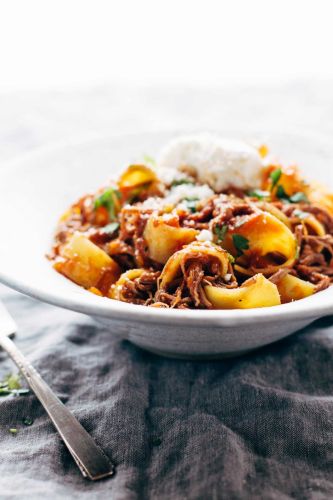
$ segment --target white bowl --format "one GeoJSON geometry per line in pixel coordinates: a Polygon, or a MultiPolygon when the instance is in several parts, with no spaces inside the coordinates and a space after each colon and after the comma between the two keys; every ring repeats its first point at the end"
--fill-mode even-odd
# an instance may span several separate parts
{"type": "MultiPolygon", "coordinates": [[[[238,354],[276,341],[304,327],[319,317],[333,313],[333,287],[308,298],[292,303],[268,308],[245,310],[192,310],[173,310],[150,308],[123,303],[96,296],[86,291],[55,272],[45,257],[49,248],[56,221],[69,204],[85,193],[93,191],[130,162],[140,159],[146,153],[154,157],[158,149],[177,134],[169,132],[162,133],[96,138],[80,142],[70,142],[61,146],[41,150],[23,157],[0,170],[0,222],[1,232],[0,255],[0,280],[11,287],[28,295],[55,305],[91,315],[110,328],[110,334],[129,340],[139,346],[161,354],[180,357],[215,357],[238,354]]],[[[264,138],[273,150],[285,160],[296,161],[308,177],[323,181],[333,189],[333,148],[327,139],[311,135],[296,135],[272,133],[258,134],[251,134],[259,139],[264,138]]],[[[241,132],[221,133],[238,138],[245,137],[241,132]]]]}

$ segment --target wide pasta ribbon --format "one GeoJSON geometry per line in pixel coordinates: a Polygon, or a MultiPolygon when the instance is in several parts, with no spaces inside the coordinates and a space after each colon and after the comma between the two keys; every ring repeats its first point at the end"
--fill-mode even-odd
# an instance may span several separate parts
{"type": "Polygon", "coordinates": [[[230,257],[227,251],[212,243],[208,242],[199,242],[195,241],[185,247],[172,255],[166,263],[159,279],[157,299],[165,293],[174,293],[176,302],[182,299],[183,286],[187,287],[189,295],[197,306],[212,307],[203,291],[203,282],[210,280],[223,279],[230,282],[233,277],[230,261],[230,257]]]}
{"type": "Polygon", "coordinates": [[[207,285],[204,289],[206,296],[215,309],[244,309],[273,306],[281,304],[281,301],[277,286],[271,282],[261,274],[257,274],[243,283],[240,287],[230,289],[207,285]]]}
{"type": "Polygon", "coordinates": [[[144,233],[144,237],[148,247],[149,257],[153,260],[162,264],[166,263],[170,256],[187,244],[195,240],[198,231],[192,228],[183,228],[179,226],[179,221],[177,217],[172,217],[167,214],[164,216],[152,215],[148,221],[144,233]]]}
{"type": "Polygon", "coordinates": [[[295,260],[297,252],[297,243],[295,237],[289,228],[280,220],[274,215],[257,209],[254,213],[245,217],[240,224],[228,229],[222,246],[227,249],[236,259],[235,270],[245,275],[251,276],[255,274],[261,273],[268,276],[272,274],[282,267],[291,267],[295,260]],[[241,236],[247,243],[246,248],[240,250],[237,246],[237,237],[241,236]]]}

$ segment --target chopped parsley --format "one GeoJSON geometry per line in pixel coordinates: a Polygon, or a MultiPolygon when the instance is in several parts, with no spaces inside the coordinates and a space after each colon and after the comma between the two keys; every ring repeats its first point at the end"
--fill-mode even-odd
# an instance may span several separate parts
{"type": "Polygon", "coordinates": [[[220,244],[224,241],[226,234],[228,230],[228,226],[225,224],[221,226],[222,225],[217,224],[214,228],[213,232],[214,232],[217,237],[217,243],[220,244]]]}
{"type": "Polygon", "coordinates": [[[171,183],[171,187],[174,187],[185,184],[193,185],[194,183],[193,181],[187,178],[179,178],[181,179],[176,179],[171,183]]]}
{"type": "Polygon", "coordinates": [[[18,374],[10,374],[5,377],[4,382],[8,387],[11,390],[17,390],[21,388],[20,378],[18,374]]]}
{"type": "Polygon", "coordinates": [[[271,187],[271,191],[274,189],[280,179],[280,178],[282,174],[282,170],[283,169],[279,168],[271,172],[270,177],[272,183],[271,187]]]}
{"type": "Polygon", "coordinates": [[[293,203],[308,202],[308,200],[306,196],[303,192],[298,192],[290,196],[287,194],[283,186],[282,185],[278,185],[276,193],[276,195],[280,200],[290,202],[288,203],[293,203]]]}
{"type": "Polygon", "coordinates": [[[108,211],[111,220],[116,219],[116,199],[120,200],[121,196],[121,195],[119,191],[113,188],[109,188],[103,192],[100,196],[95,199],[94,206],[95,210],[102,206],[106,208],[108,211]]]}
{"type": "Polygon", "coordinates": [[[289,197],[286,192],[283,186],[282,185],[278,185],[276,193],[276,195],[279,199],[289,201],[289,197]]]}
{"type": "Polygon", "coordinates": [[[277,198],[285,202],[293,203],[308,202],[306,195],[302,192],[297,192],[289,196],[286,192],[282,184],[278,184],[280,180],[282,173],[282,168],[277,168],[271,172],[270,176],[271,182],[271,190],[272,192],[277,185],[276,194],[277,198]]]}
{"type": "Polygon", "coordinates": [[[112,235],[118,230],[120,225],[119,224],[118,222],[113,222],[108,224],[101,229],[101,233],[106,234],[111,236],[112,235]]]}
{"type": "Polygon", "coordinates": [[[25,426],[29,426],[33,425],[34,421],[34,420],[28,417],[25,417],[22,421],[25,426]]]}
{"type": "Polygon", "coordinates": [[[154,167],[156,166],[156,160],[149,155],[145,154],[143,157],[143,161],[148,164],[149,164],[154,167]]]}
{"type": "Polygon", "coordinates": [[[149,183],[147,184],[145,184],[133,189],[130,194],[127,200],[127,203],[132,204],[138,197],[142,191],[148,187],[149,183]]]}
{"type": "Polygon", "coordinates": [[[298,203],[303,202],[308,203],[309,201],[305,193],[301,192],[296,192],[298,193],[293,194],[289,199],[291,203],[298,203]]]}
{"type": "Polygon", "coordinates": [[[264,191],[259,189],[255,189],[253,190],[248,192],[248,196],[256,198],[260,200],[263,200],[269,197],[270,196],[270,192],[268,191],[264,191]]]}
{"type": "Polygon", "coordinates": [[[233,264],[235,262],[235,258],[230,254],[228,252],[228,259],[231,264],[233,264]]]}
{"type": "Polygon", "coordinates": [[[307,212],[297,209],[296,208],[293,212],[293,216],[298,217],[300,219],[305,219],[311,215],[307,212]]]}
{"type": "Polygon", "coordinates": [[[243,255],[244,251],[249,249],[249,240],[243,236],[239,234],[234,234],[232,235],[233,243],[237,251],[237,255],[239,256],[243,255]]]}
{"type": "Polygon", "coordinates": [[[183,200],[187,208],[193,213],[194,213],[197,211],[197,207],[199,199],[198,197],[188,197],[183,200]]]}
{"type": "Polygon", "coordinates": [[[29,389],[22,388],[19,375],[9,374],[1,381],[0,382],[0,397],[3,396],[13,395],[16,396],[26,394],[30,392],[29,389]]]}

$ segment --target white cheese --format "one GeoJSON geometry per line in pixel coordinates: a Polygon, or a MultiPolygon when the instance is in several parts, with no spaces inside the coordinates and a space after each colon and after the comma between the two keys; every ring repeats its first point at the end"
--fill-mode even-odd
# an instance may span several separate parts
{"type": "Polygon", "coordinates": [[[180,203],[187,198],[197,199],[200,201],[205,200],[209,198],[215,194],[207,184],[203,185],[181,184],[170,189],[163,198],[157,197],[151,197],[145,200],[142,204],[142,208],[153,209],[161,209],[167,205],[171,205],[185,210],[187,209],[186,204],[180,203]]]}
{"type": "Polygon", "coordinates": [[[176,205],[183,200],[187,198],[196,198],[201,201],[211,197],[215,194],[210,187],[206,184],[200,185],[182,184],[172,188],[169,192],[164,199],[166,204],[176,205]]]}
{"type": "Polygon", "coordinates": [[[165,200],[163,198],[155,197],[149,197],[144,201],[142,202],[141,207],[145,209],[160,210],[164,205],[163,201],[165,200]]]}
{"type": "Polygon", "coordinates": [[[156,175],[157,175],[158,179],[168,186],[170,186],[173,182],[178,181],[180,181],[189,177],[183,173],[177,170],[163,167],[157,167],[155,171],[156,175]]]}
{"type": "Polygon", "coordinates": [[[210,134],[198,134],[196,135],[181,137],[173,141],[164,148],[159,155],[158,164],[162,167],[168,168],[176,170],[185,166],[192,167],[195,171],[198,178],[199,182],[207,184],[216,191],[219,192],[231,186],[243,189],[260,186],[260,173],[263,163],[258,151],[252,146],[245,142],[221,138],[210,134]]]}
{"type": "Polygon", "coordinates": [[[201,230],[199,234],[196,237],[197,240],[200,241],[213,241],[213,233],[209,230],[203,229],[205,230],[201,230]]]}

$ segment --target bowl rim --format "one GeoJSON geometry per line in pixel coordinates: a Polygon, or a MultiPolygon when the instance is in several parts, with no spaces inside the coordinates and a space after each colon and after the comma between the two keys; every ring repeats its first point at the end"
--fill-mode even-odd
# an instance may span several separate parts
{"type": "MultiPolygon", "coordinates": [[[[94,316],[131,322],[136,321],[152,324],[169,324],[183,326],[228,326],[243,325],[254,321],[260,324],[269,322],[273,320],[299,320],[301,316],[305,319],[315,319],[327,315],[333,314],[333,298],[329,292],[333,292],[333,286],[329,289],[319,292],[321,299],[320,304],[311,304],[312,296],[295,302],[271,307],[248,309],[218,310],[186,310],[145,307],[96,296],[88,292],[80,294],[73,293],[72,297],[64,297],[59,293],[52,293],[38,286],[32,286],[17,277],[7,274],[5,270],[0,268],[0,282],[9,287],[33,298],[59,307],[94,316]]],[[[164,133],[177,134],[186,134],[198,132],[198,129],[182,130],[175,130],[170,128],[152,132],[150,131],[135,132],[123,134],[107,133],[92,133],[71,137],[65,140],[52,143],[21,154],[6,162],[0,169],[0,177],[13,168],[19,168],[27,162],[37,158],[71,148],[102,141],[128,137],[153,135],[158,136],[164,133]]],[[[243,134],[260,135],[277,135],[284,136],[291,135],[312,140],[321,141],[326,144],[330,142],[329,136],[308,130],[297,132],[289,130],[280,131],[271,128],[265,131],[245,130],[243,134]]],[[[78,285],[73,283],[73,292],[78,289],[83,290],[78,285]]],[[[234,132],[239,134],[239,130],[230,129],[230,135],[234,132]]],[[[66,277],[60,277],[67,281],[66,277]]]]}

